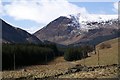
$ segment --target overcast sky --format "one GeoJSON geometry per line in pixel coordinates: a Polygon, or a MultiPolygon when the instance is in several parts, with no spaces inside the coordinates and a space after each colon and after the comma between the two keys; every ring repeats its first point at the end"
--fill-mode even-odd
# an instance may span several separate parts
{"type": "Polygon", "coordinates": [[[59,17],[60,16],[66,16],[71,14],[75,14],[79,13],[84,14],[103,14],[110,15],[108,14],[114,15],[118,13],[118,3],[116,2],[85,2],[75,1],[69,0],[71,1],[65,0],[0,0],[0,16],[2,19],[16,27],[18,27],[28,31],[28,32],[33,33],[38,30],[40,29],[46,25],[53,20],[59,17]]]}

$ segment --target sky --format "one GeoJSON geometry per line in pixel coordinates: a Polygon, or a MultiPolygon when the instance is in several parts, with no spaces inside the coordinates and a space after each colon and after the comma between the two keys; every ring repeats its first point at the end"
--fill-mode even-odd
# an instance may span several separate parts
{"type": "Polygon", "coordinates": [[[110,1],[112,2],[104,2],[105,0],[102,2],[93,2],[95,1],[87,2],[75,1],[69,0],[71,1],[65,0],[0,0],[0,18],[1,18],[7,22],[15,27],[18,27],[28,31],[29,33],[33,33],[47,25],[48,23],[57,18],[61,16],[66,16],[71,14],[75,14],[79,13],[84,14],[96,14],[113,15],[117,15],[118,13],[118,3],[116,2],[110,1]]]}

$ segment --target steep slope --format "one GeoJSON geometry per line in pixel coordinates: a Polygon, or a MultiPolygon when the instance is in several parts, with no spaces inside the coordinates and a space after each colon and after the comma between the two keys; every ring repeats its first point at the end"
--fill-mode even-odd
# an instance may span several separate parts
{"type": "Polygon", "coordinates": [[[98,16],[100,15],[95,16],[93,15],[85,16],[75,15],[71,15],[69,16],[64,17],[62,16],[60,17],[51,22],[46,26],[38,31],[33,35],[37,36],[40,39],[44,41],[45,40],[46,40],[57,43],[65,45],[76,44],[74,45],[79,44],[79,45],[84,44],[89,44],[87,43],[95,45],[103,41],[115,38],[119,36],[118,33],[119,32],[120,32],[119,28],[118,27],[118,20],[116,15],[107,15],[109,16],[102,15],[98,16]],[[92,18],[94,19],[91,19],[92,18]]]}
{"type": "Polygon", "coordinates": [[[4,43],[40,43],[41,41],[36,37],[30,34],[26,31],[19,28],[16,28],[12,26],[4,21],[0,19],[2,22],[2,26],[1,25],[0,27],[2,27],[2,41],[4,43]]]}
{"type": "Polygon", "coordinates": [[[71,44],[75,46],[84,44],[95,45],[96,45],[104,41],[105,41],[119,37],[120,37],[120,29],[106,28],[99,28],[101,29],[97,29],[89,30],[88,33],[86,33],[78,42],[71,44]]]}
{"type": "Polygon", "coordinates": [[[61,17],[58,18],[51,22],[46,26],[40,30],[35,33],[34,35],[38,37],[40,40],[47,40],[53,42],[59,43],[62,44],[66,44],[63,42],[73,37],[79,33],[77,30],[79,30],[76,28],[80,27],[74,23],[76,22],[71,21],[73,20],[66,17],[61,16],[61,17]],[[74,24],[71,24],[72,23],[74,24]]]}

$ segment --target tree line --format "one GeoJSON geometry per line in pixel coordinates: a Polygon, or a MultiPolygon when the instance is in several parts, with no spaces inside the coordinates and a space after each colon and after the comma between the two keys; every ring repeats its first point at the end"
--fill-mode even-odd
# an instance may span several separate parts
{"type": "Polygon", "coordinates": [[[26,66],[30,65],[39,64],[44,64],[53,59],[57,56],[61,55],[58,50],[56,45],[54,44],[38,44],[40,45],[32,44],[3,44],[2,47],[2,64],[3,62],[2,67],[4,69],[13,69],[14,63],[16,67],[26,66]]]}
{"type": "Polygon", "coordinates": [[[88,57],[88,53],[93,51],[95,48],[93,46],[87,45],[83,45],[85,46],[73,47],[67,48],[64,54],[64,59],[68,61],[80,60],[81,59],[88,57]]]}
{"type": "Polygon", "coordinates": [[[52,44],[3,44],[2,47],[2,67],[3,71],[5,69],[14,69],[14,67],[18,68],[21,67],[33,65],[42,64],[46,64],[50,61],[54,59],[55,57],[60,56],[64,56],[64,59],[68,61],[78,60],[82,59],[86,57],[88,57],[88,53],[94,50],[94,47],[92,46],[87,45],[85,46],[73,47],[72,45],[72,47],[60,48],[57,47],[56,44],[50,43],[52,44]]]}

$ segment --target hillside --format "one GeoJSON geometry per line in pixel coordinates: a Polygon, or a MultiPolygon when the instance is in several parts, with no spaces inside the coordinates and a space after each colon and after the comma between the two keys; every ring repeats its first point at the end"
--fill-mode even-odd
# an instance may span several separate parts
{"type": "MultiPolygon", "coordinates": [[[[74,61],[79,64],[84,64],[84,62],[85,60],[85,65],[89,66],[93,66],[98,65],[98,51],[99,51],[99,64],[101,65],[105,65],[118,64],[118,58],[119,60],[118,55],[119,57],[118,53],[118,49],[119,48],[120,48],[120,46],[118,48],[118,45],[118,40],[120,45],[120,41],[119,39],[120,39],[120,38],[115,38],[116,39],[112,39],[101,43],[96,46],[96,52],[97,54],[94,54],[95,52],[91,52],[90,55],[90,57],[89,57],[84,60],[83,59],[82,60],[74,61]],[[100,49],[100,45],[104,43],[105,44],[110,44],[111,46],[111,48],[100,49]]],[[[62,62],[66,62],[63,57],[58,57],[60,58],[57,58],[52,62],[49,64],[54,64],[62,62]]]]}
{"type": "MultiPolygon", "coordinates": [[[[110,16],[113,18],[107,19],[108,20],[104,19],[105,16],[98,17],[96,16],[92,16],[97,18],[94,19],[96,20],[92,20],[89,18],[86,19],[86,17],[90,17],[91,16],[87,16],[85,17],[81,15],[79,16],[73,15],[69,15],[71,16],[61,16],[56,19],[52,21],[47,25],[41,29],[34,33],[34,35],[38,38],[43,41],[45,40],[53,42],[60,44],[67,45],[71,45],[71,44],[76,46],[77,44],[78,46],[84,44],[96,45],[104,41],[116,38],[120,36],[120,35],[117,35],[120,30],[118,28],[118,20],[116,16],[110,16]],[[89,19],[91,20],[88,20],[89,19]]],[[[106,15],[106,16],[111,17],[107,15],[106,15]]]]}
{"type": "MultiPolygon", "coordinates": [[[[85,64],[88,65],[97,65],[98,63],[98,50],[99,52],[99,57],[100,63],[99,61],[100,65],[107,65],[114,64],[118,64],[118,58],[119,60],[118,55],[118,49],[119,47],[120,49],[120,45],[118,48],[118,42],[119,44],[120,42],[119,40],[120,38],[115,38],[116,39],[109,40],[101,43],[96,46],[96,47],[97,54],[94,54],[94,51],[92,55],[90,55],[92,56],[85,59],[85,64]],[[111,48],[100,49],[100,45],[104,43],[106,44],[110,44],[111,46],[111,48]]],[[[83,64],[84,60],[79,60],[81,61],[76,61],[83,64]]]]}
{"type": "MultiPolygon", "coordinates": [[[[107,67],[102,67],[97,69],[93,71],[83,72],[85,71],[81,72],[78,72],[70,74],[62,75],[58,77],[61,78],[84,78],[82,77],[89,78],[115,78],[119,77],[118,78],[120,77],[119,70],[120,68],[114,66],[108,67],[109,66],[108,65],[112,65],[117,64],[120,62],[119,56],[120,58],[119,50],[120,46],[117,46],[120,44],[120,40],[119,40],[120,38],[115,38],[117,39],[114,39],[107,41],[101,43],[97,45],[96,50],[99,51],[99,65],[105,66],[106,65],[107,65],[107,67]],[[106,44],[110,44],[111,46],[111,48],[100,49],[100,47],[103,43],[106,44]]],[[[94,51],[91,56],[92,57],[89,57],[84,60],[75,61],[76,64],[80,64],[84,65],[84,62],[86,66],[90,66],[95,68],[96,65],[98,65],[98,56],[98,52],[97,52],[97,54],[94,54],[94,51]]]]}
{"type": "Polygon", "coordinates": [[[31,34],[26,31],[19,28],[14,27],[1,19],[0,20],[2,23],[0,27],[2,27],[2,42],[5,43],[40,43],[41,41],[35,36],[31,34]]]}
{"type": "Polygon", "coordinates": [[[107,43],[108,45],[108,42],[111,46],[111,48],[100,49],[99,48],[102,43],[101,43],[96,46],[97,50],[99,50],[100,60],[99,64],[100,62],[101,67],[98,66],[98,60],[97,62],[98,56],[96,53],[95,55],[93,51],[91,54],[91,57],[89,57],[84,60],[73,61],[71,62],[65,61],[63,57],[59,57],[49,63],[47,64],[49,65],[38,65],[34,66],[36,65],[31,66],[21,69],[13,71],[3,71],[3,78],[12,78],[10,77],[15,78],[27,79],[36,78],[47,78],[51,77],[64,78],[113,78],[117,76],[118,69],[116,65],[117,63],[118,65],[118,39],[120,39],[120,38],[115,38],[117,39],[113,39],[108,41],[103,42],[103,43],[107,43]],[[84,65],[84,61],[85,61],[85,65],[87,66],[86,68],[82,68],[82,71],[75,71],[79,69],[74,68],[76,67],[83,67],[79,65],[82,65],[80,64],[84,65]],[[70,71],[73,69],[73,70],[71,73],[70,71]]]}

